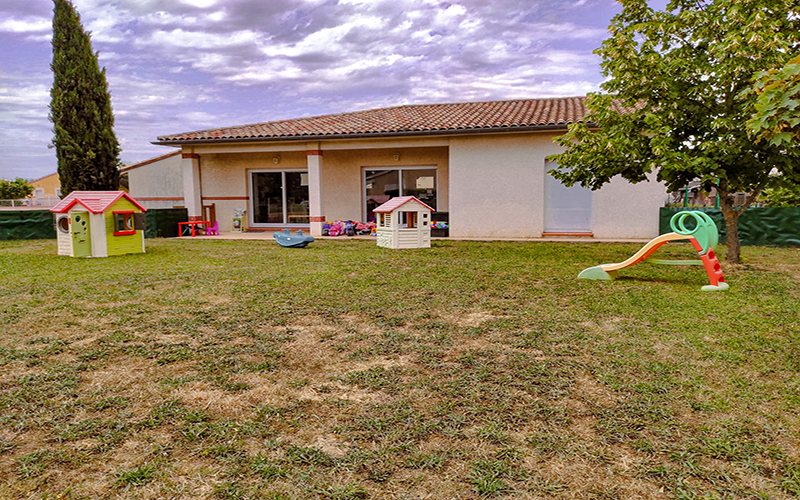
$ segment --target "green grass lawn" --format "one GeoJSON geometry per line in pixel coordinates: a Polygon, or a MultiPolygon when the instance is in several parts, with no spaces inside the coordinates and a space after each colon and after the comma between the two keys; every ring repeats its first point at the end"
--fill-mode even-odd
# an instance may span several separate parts
{"type": "MultiPolygon", "coordinates": [[[[700,292],[708,282],[702,267],[638,265],[623,271],[615,283],[574,279],[582,268],[627,259],[639,245],[434,241],[432,249],[396,251],[377,248],[372,240],[319,240],[305,250],[285,249],[270,241],[147,240],[147,254],[97,259],[58,257],[54,240],[0,242],[0,498],[286,499],[437,498],[797,498],[800,488],[800,249],[743,248],[744,265],[723,267],[730,291],[700,292]]],[[[695,254],[688,244],[670,244],[658,256],[687,260],[695,254]]]]}

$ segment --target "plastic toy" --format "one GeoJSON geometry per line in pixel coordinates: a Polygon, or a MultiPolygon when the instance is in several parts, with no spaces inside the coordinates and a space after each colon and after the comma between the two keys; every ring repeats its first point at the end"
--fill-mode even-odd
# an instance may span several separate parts
{"type": "Polygon", "coordinates": [[[390,249],[413,248],[431,248],[431,213],[435,210],[413,196],[404,196],[391,199],[373,210],[376,215],[377,235],[377,246],[390,249]]]}
{"type": "Polygon", "coordinates": [[[338,221],[331,225],[331,226],[329,230],[329,236],[339,236],[343,231],[342,223],[338,221]]]}
{"type": "Polygon", "coordinates": [[[297,235],[291,235],[288,228],[281,232],[274,232],[273,236],[280,246],[291,248],[305,248],[310,243],[316,240],[311,236],[305,236],[301,230],[298,230],[297,235]]]}
{"type": "Polygon", "coordinates": [[[604,264],[584,269],[577,278],[605,280],[612,280],[617,278],[619,270],[646,260],[658,264],[687,265],[702,264],[706,270],[710,283],[700,288],[704,291],[726,290],[730,286],[724,281],[724,276],[714,250],[718,242],[718,231],[714,222],[706,213],[697,211],[687,211],[677,213],[670,219],[670,226],[673,232],[661,235],[646,244],[632,256],[623,262],[611,264],[604,264]],[[700,260],[686,261],[671,261],[652,259],[648,258],[665,243],[678,240],[689,240],[700,256],[700,260]],[[686,228],[685,221],[689,216],[693,218],[695,224],[693,228],[686,228]]]}
{"type": "Polygon", "coordinates": [[[370,235],[374,230],[376,226],[374,222],[363,223],[361,222],[357,222],[355,228],[355,234],[360,235],[370,235]]]}
{"type": "Polygon", "coordinates": [[[74,191],[49,210],[55,214],[57,233],[58,255],[77,257],[102,257],[145,252],[145,208],[125,191],[74,191]]]}

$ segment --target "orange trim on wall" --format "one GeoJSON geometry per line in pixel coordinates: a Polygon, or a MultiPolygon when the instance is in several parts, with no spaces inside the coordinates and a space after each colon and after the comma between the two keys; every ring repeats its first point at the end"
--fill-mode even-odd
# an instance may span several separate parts
{"type": "Polygon", "coordinates": [[[182,197],[136,197],[137,200],[142,201],[182,201],[185,199],[182,197]]]}
{"type": "Polygon", "coordinates": [[[181,157],[184,159],[198,159],[200,158],[199,154],[191,153],[182,153],[181,157]]]}
{"type": "Polygon", "coordinates": [[[593,237],[593,232],[543,232],[541,237],[593,237]]]}
{"type": "Polygon", "coordinates": [[[321,150],[307,150],[307,155],[310,156],[321,156],[323,155],[323,151],[321,150]]]}
{"type": "Polygon", "coordinates": [[[325,222],[325,216],[310,216],[309,219],[310,222],[325,222]]]}
{"type": "Polygon", "coordinates": [[[215,201],[236,200],[242,200],[246,201],[250,198],[246,196],[244,197],[203,197],[202,200],[205,201],[215,201]]]}

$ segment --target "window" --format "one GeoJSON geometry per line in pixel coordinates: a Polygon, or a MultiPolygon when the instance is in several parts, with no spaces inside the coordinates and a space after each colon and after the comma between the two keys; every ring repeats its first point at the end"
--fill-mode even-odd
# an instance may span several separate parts
{"type": "Polygon", "coordinates": [[[115,236],[135,234],[134,221],[134,211],[113,211],[114,219],[114,234],[115,236]]]}
{"type": "Polygon", "coordinates": [[[432,167],[408,167],[399,169],[383,170],[364,169],[365,219],[370,222],[375,220],[374,208],[397,196],[414,196],[432,208],[436,209],[437,190],[437,169],[432,167]]]}
{"type": "Polygon", "coordinates": [[[417,228],[417,218],[418,212],[400,212],[401,219],[400,222],[400,228],[411,229],[417,228]]]}
{"type": "Polygon", "coordinates": [[[69,216],[62,216],[58,218],[57,226],[60,231],[64,233],[68,233],[70,232],[69,221],[69,216]]]}
{"type": "Polygon", "coordinates": [[[267,171],[251,171],[251,184],[252,226],[257,227],[265,227],[269,225],[306,225],[310,222],[309,207],[308,173],[304,171],[280,171],[271,170],[267,171]]]}

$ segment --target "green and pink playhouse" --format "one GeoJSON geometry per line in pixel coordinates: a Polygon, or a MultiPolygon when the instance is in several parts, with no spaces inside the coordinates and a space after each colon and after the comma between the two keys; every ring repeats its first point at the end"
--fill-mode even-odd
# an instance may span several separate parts
{"type": "Polygon", "coordinates": [[[58,247],[58,254],[76,257],[102,257],[145,252],[145,208],[125,191],[76,191],[71,193],[50,210],[55,216],[58,247]]]}

